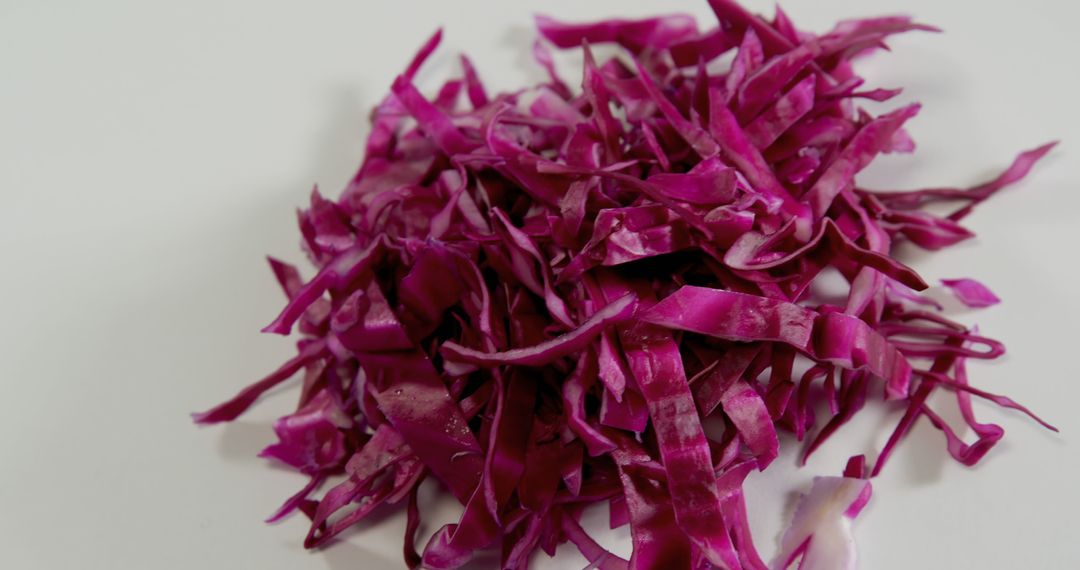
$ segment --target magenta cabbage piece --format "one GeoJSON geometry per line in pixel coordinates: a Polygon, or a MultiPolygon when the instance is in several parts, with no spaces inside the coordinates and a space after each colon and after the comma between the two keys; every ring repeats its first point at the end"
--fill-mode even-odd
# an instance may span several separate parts
{"type": "Polygon", "coordinates": [[[970,307],[975,308],[982,308],[992,306],[1000,303],[1000,299],[987,287],[979,281],[969,278],[964,278],[960,279],[943,279],[942,283],[952,291],[961,302],[970,307]]]}
{"type": "MultiPolygon", "coordinates": [[[[553,556],[558,545],[571,542],[595,569],[766,569],[749,530],[743,482],[779,457],[781,441],[801,446],[804,460],[874,399],[901,401],[906,411],[872,465],[858,454],[839,477],[818,477],[800,503],[771,568],[853,569],[855,554],[850,522],[870,498],[870,482],[914,423],[923,417],[944,434],[944,450],[965,465],[977,463],[1004,436],[1002,427],[976,420],[972,396],[1036,417],[1014,400],[978,389],[967,377],[966,360],[999,358],[1003,345],[943,316],[919,273],[892,255],[903,241],[933,252],[972,237],[960,223],[981,202],[1024,177],[1054,144],[1023,153],[999,177],[974,187],[881,191],[861,187],[855,176],[882,155],[915,150],[905,127],[920,110],[912,104],[875,116],[858,106],[862,100],[890,101],[900,90],[866,88],[852,65],[855,57],[884,49],[890,35],[934,29],[902,16],[844,21],[822,35],[799,29],[780,9],[771,20],[750,13],[731,0],[709,0],[717,19],[702,29],[686,14],[577,24],[540,17],[533,53],[549,79],[510,93],[491,93],[470,59],[461,57],[462,78],[448,80],[430,99],[413,82],[418,70],[440,44],[441,31],[424,44],[373,112],[365,158],[353,179],[335,200],[314,190],[299,217],[301,247],[318,272],[305,282],[297,268],[272,258],[269,263],[289,301],[265,332],[300,334],[295,357],[230,400],[194,417],[202,425],[234,420],[270,389],[301,376],[298,409],[273,424],[278,440],[260,454],[301,473],[308,481],[270,516],[272,521],[298,511],[312,521],[304,546],[315,549],[388,504],[407,512],[403,559],[408,568],[459,569],[481,550],[496,550],[502,569],[525,568],[537,549],[553,556]],[[461,503],[465,512],[417,548],[422,513],[417,487],[430,477],[461,503]],[[629,523],[634,549],[628,561],[607,551],[579,524],[584,508],[607,502],[613,529],[629,523]],[[976,440],[968,443],[928,402],[935,389],[949,391],[976,440]],[[584,72],[578,91],[558,73],[549,47],[583,50],[584,72]],[[841,274],[848,286],[843,297],[825,297],[813,287],[826,269],[841,274]],[[618,45],[618,56],[598,60],[590,45],[618,45]],[[958,206],[942,217],[922,208],[943,202],[958,206]],[[729,67],[713,62],[731,52],[729,67]]],[[[998,297],[974,279],[944,280],[944,284],[972,308],[996,304],[998,297]]]]}

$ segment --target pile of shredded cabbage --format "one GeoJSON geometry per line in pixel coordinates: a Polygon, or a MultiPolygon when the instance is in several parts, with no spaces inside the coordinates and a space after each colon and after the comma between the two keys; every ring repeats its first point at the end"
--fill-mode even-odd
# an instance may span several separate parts
{"type": "MultiPolygon", "coordinates": [[[[571,541],[594,568],[767,568],[750,537],[742,483],[778,457],[778,431],[790,431],[809,456],[872,399],[903,401],[907,410],[872,466],[854,456],[841,477],[819,477],[800,504],[772,568],[845,569],[855,565],[848,521],[870,500],[870,483],[916,420],[925,418],[944,433],[947,452],[966,465],[975,464],[1003,435],[1001,427],[975,419],[972,396],[1029,413],[1013,401],[970,385],[964,362],[1001,356],[1003,345],[943,316],[918,273],[889,254],[902,240],[933,251],[972,237],[960,223],[976,205],[1025,175],[1052,145],[1025,152],[998,178],[971,188],[883,192],[861,187],[854,177],[881,154],[912,152],[914,144],[903,127],[920,109],[910,104],[876,117],[859,107],[860,100],[889,101],[899,91],[865,88],[852,59],[884,47],[891,34],[931,28],[899,16],[844,22],[822,36],[797,29],[779,8],[772,21],[750,14],[730,0],[711,0],[718,20],[702,32],[688,15],[570,25],[541,17],[534,55],[550,76],[545,83],[509,93],[489,94],[468,58],[461,58],[463,73],[427,98],[412,79],[440,41],[438,33],[425,44],[374,111],[363,165],[336,201],[315,193],[299,218],[303,249],[319,270],[308,282],[290,265],[270,259],[289,304],[265,331],[282,334],[299,329],[298,353],[281,368],[195,419],[205,424],[234,420],[270,388],[301,375],[298,409],[274,424],[279,441],[262,452],[311,478],[270,520],[298,510],[312,520],[305,546],[319,547],[384,504],[400,505],[409,515],[403,557],[408,568],[460,568],[480,549],[498,549],[503,569],[525,568],[536,548],[552,555],[559,544],[571,541]],[[417,551],[418,487],[431,476],[465,506],[459,523],[443,526],[417,551]],[[578,524],[584,508],[607,501],[612,528],[629,523],[634,545],[629,562],[606,551],[578,524]],[[927,403],[934,391],[950,391],[975,440],[965,440],[927,403]],[[556,73],[551,47],[582,49],[585,67],[579,90],[556,73]],[[822,296],[816,286],[825,271],[844,276],[844,296],[822,296]],[[588,46],[603,43],[621,46],[618,56],[598,61],[588,46]],[[950,214],[934,216],[922,207],[955,204],[950,214]],[[732,51],[730,67],[714,62],[732,51]]],[[[968,306],[987,306],[999,300],[976,280],[944,282],[968,306]]]]}

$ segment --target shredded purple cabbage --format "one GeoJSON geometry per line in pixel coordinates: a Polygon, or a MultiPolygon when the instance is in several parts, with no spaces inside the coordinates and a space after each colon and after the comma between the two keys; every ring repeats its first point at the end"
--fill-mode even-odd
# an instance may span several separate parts
{"type": "MultiPolygon", "coordinates": [[[[928,286],[918,273],[891,255],[903,240],[930,251],[947,247],[973,236],[959,224],[978,204],[1026,175],[1054,144],[1023,153],[1000,177],[972,188],[878,191],[860,186],[854,177],[880,155],[914,151],[905,126],[920,110],[912,104],[875,117],[858,106],[860,100],[889,101],[899,90],[865,89],[851,62],[857,56],[882,49],[893,34],[934,29],[902,16],[845,21],[821,36],[797,28],[781,10],[770,20],[748,13],[732,0],[709,0],[718,20],[702,29],[685,14],[573,25],[540,16],[534,54],[550,80],[516,92],[490,94],[470,60],[462,56],[463,78],[450,80],[430,100],[413,83],[414,74],[440,43],[441,31],[425,44],[374,111],[363,165],[334,201],[315,191],[299,217],[302,247],[319,272],[305,283],[296,267],[269,260],[289,302],[265,331],[286,334],[298,327],[297,354],[269,376],[194,419],[203,424],[234,420],[268,390],[296,375],[303,378],[297,410],[273,424],[279,440],[261,453],[307,476],[309,482],[270,516],[273,521],[299,510],[312,521],[304,546],[318,548],[383,505],[404,505],[408,519],[403,555],[407,568],[458,569],[482,549],[499,549],[502,569],[524,568],[537,548],[551,555],[561,543],[573,543],[593,568],[766,569],[750,534],[742,482],[779,456],[779,431],[789,431],[810,456],[873,398],[902,401],[907,410],[872,466],[855,456],[841,477],[819,477],[799,506],[772,568],[848,569],[856,563],[849,523],[870,498],[870,481],[921,416],[945,434],[945,450],[965,465],[975,464],[1003,437],[1003,429],[974,418],[972,395],[1029,414],[1019,403],[971,386],[964,363],[1003,355],[1003,345],[941,315],[941,305],[917,293],[928,286]],[[419,551],[415,543],[423,509],[416,489],[430,476],[465,506],[460,521],[439,529],[419,551]],[[630,524],[634,554],[626,561],[601,547],[579,523],[585,507],[608,501],[612,527],[630,524]],[[584,50],[584,71],[579,93],[556,70],[548,46],[584,50]],[[948,390],[976,440],[968,444],[929,404],[933,391],[948,390]],[[843,299],[823,298],[812,287],[824,270],[836,270],[849,284],[843,299]],[[620,45],[620,55],[599,61],[589,45],[620,45]],[[921,208],[942,201],[957,207],[942,217],[921,208]],[[712,61],[733,51],[732,65],[718,74],[712,61]],[[706,418],[724,427],[705,433],[706,418]]],[[[943,281],[969,307],[986,307],[1000,300],[972,278],[943,281]]]]}

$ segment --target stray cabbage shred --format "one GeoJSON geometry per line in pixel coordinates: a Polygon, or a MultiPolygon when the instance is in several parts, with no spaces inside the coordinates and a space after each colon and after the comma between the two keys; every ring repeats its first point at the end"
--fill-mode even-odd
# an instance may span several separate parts
{"type": "MultiPolygon", "coordinates": [[[[407,568],[459,569],[482,550],[496,551],[502,569],[526,568],[533,553],[571,542],[594,568],[844,569],[856,567],[850,522],[870,499],[870,481],[921,417],[945,434],[945,450],[964,465],[974,465],[1003,437],[1003,429],[973,417],[973,396],[1034,416],[1010,398],[985,392],[968,381],[966,362],[1002,356],[1002,344],[942,315],[922,276],[892,255],[902,241],[933,252],[973,237],[961,224],[975,206],[1024,177],[1054,144],[1023,152],[999,177],[974,187],[884,191],[861,186],[855,176],[881,155],[915,150],[905,126],[920,110],[916,103],[875,116],[860,107],[860,101],[888,102],[900,91],[866,87],[852,63],[901,32],[936,30],[901,16],[844,21],[822,35],[798,29],[778,7],[772,20],[749,13],[732,0],[709,0],[717,19],[703,29],[688,15],[571,24],[540,16],[533,54],[548,78],[537,86],[491,94],[468,58],[461,57],[462,74],[426,97],[413,79],[440,42],[441,30],[424,44],[373,112],[363,165],[337,199],[326,198],[316,189],[298,216],[303,250],[319,271],[307,281],[293,265],[269,259],[289,302],[265,332],[300,334],[295,357],[233,398],[194,417],[201,425],[232,421],[273,387],[299,376],[298,408],[272,426],[279,440],[261,453],[309,478],[269,519],[300,512],[312,521],[303,545],[318,548],[381,507],[392,504],[408,514],[403,556],[407,568]],[[838,477],[818,477],[800,503],[770,567],[759,554],[750,533],[743,482],[777,458],[781,441],[801,445],[803,461],[875,398],[900,402],[907,409],[871,466],[857,454],[838,477]],[[422,513],[417,488],[430,477],[464,506],[460,521],[439,528],[425,544],[416,544],[422,513]],[[601,547],[579,523],[585,507],[607,502],[612,528],[629,524],[634,549],[628,561],[601,547]],[[578,88],[557,71],[551,48],[581,50],[585,68],[578,88]],[[945,422],[929,398],[934,392],[951,392],[973,442],[945,422]],[[815,287],[825,271],[843,276],[846,295],[825,297],[815,287]],[[618,56],[599,59],[589,46],[618,45],[618,56]],[[730,66],[713,63],[732,53],[730,66]]],[[[970,278],[943,281],[963,304],[981,308],[999,302],[989,288],[970,278]]]]}

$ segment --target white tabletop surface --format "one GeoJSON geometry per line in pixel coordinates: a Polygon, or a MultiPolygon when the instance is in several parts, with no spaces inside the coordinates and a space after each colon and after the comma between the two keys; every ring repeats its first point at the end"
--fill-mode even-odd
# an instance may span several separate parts
{"type": "MultiPolygon", "coordinates": [[[[0,567],[14,569],[400,569],[404,518],[391,516],[351,534],[324,553],[301,549],[306,522],[298,516],[272,526],[260,521],[304,480],[254,455],[273,438],[269,423],[293,404],[295,394],[281,390],[233,425],[197,429],[186,415],[225,398],[288,356],[290,341],[257,333],[283,303],[262,256],[268,253],[299,262],[294,213],[316,181],[330,194],[343,186],[360,160],[367,114],[419,43],[441,24],[446,28],[444,48],[418,79],[429,90],[456,68],[454,53],[467,50],[491,87],[514,88],[540,77],[529,59],[531,6],[513,1],[122,1],[8,0],[0,4],[0,393],[0,567]]],[[[1080,421],[1076,406],[1080,398],[1080,254],[1080,102],[1078,3],[1062,1],[990,2],[923,0],[793,0],[783,5],[802,27],[820,31],[841,17],[906,12],[947,30],[941,35],[915,34],[892,41],[894,53],[877,55],[861,68],[876,86],[907,88],[901,100],[922,100],[926,108],[910,127],[921,148],[915,156],[882,159],[863,178],[890,188],[978,183],[1021,150],[1055,138],[1065,141],[1029,180],[983,206],[969,221],[979,238],[940,254],[907,257],[929,279],[976,275],[1005,300],[989,310],[956,314],[1007,343],[1009,356],[989,366],[973,366],[974,382],[1027,404],[1063,430],[1052,435],[1019,415],[978,404],[978,414],[1007,428],[1006,440],[973,470],[948,459],[941,434],[922,422],[875,483],[875,497],[855,526],[863,569],[1080,569],[1080,421]]],[[[763,555],[773,553],[791,492],[805,488],[813,474],[837,473],[848,454],[877,450],[897,416],[875,404],[800,471],[790,453],[748,484],[751,520],[763,555]]],[[[711,21],[705,1],[546,0],[542,10],[570,20],[682,10],[711,21]]],[[[554,561],[538,555],[535,568],[582,568],[584,561],[565,547],[554,561]]],[[[438,513],[424,522],[427,534],[456,515],[453,506],[433,499],[438,513]]],[[[598,533],[617,552],[628,553],[628,531],[598,533]]],[[[771,11],[771,2],[751,1],[754,9],[771,11]]]]}

